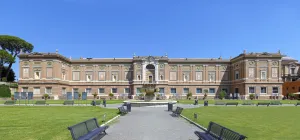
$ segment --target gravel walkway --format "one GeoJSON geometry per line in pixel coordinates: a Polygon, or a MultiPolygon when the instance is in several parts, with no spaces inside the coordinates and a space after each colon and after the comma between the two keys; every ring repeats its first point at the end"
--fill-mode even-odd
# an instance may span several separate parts
{"type": "Polygon", "coordinates": [[[116,123],[111,125],[107,131],[108,135],[106,135],[101,139],[106,140],[198,140],[197,136],[194,133],[195,130],[202,131],[199,128],[191,124],[187,121],[180,117],[174,117],[170,116],[171,112],[166,112],[167,108],[165,107],[134,107],[130,113],[126,115],[119,118],[116,123]]]}

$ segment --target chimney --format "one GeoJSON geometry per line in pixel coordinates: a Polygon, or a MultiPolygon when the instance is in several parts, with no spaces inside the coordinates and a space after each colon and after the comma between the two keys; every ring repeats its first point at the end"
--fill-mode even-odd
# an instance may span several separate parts
{"type": "Polygon", "coordinates": [[[58,54],[58,49],[56,49],[56,54],[58,54]]]}
{"type": "Polygon", "coordinates": [[[230,59],[232,59],[232,56],[230,56],[230,59]]]}
{"type": "Polygon", "coordinates": [[[243,53],[246,54],[246,50],[244,50],[243,53]]]}
{"type": "Polygon", "coordinates": [[[278,50],[278,54],[281,54],[281,52],[282,51],[278,50]]]}

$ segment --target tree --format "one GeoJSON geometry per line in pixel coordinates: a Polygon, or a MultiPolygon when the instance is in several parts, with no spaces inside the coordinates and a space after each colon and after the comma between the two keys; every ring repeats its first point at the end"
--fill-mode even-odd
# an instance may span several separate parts
{"type": "MultiPolygon", "coordinates": [[[[32,44],[18,37],[7,35],[0,35],[0,46],[2,49],[3,50],[8,52],[13,58],[15,60],[17,55],[21,53],[21,52],[28,53],[32,52],[33,48],[34,48],[32,44]]],[[[15,61],[10,61],[8,67],[8,71],[5,76],[7,79],[9,74],[13,63],[15,63],[15,61]]],[[[2,78],[1,76],[0,78],[2,78]]]]}
{"type": "Polygon", "coordinates": [[[0,85],[0,97],[9,97],[7,98],[11,97],[11,93],[10,88],[6,85],[0,85]]]}
{"type": "Polygon", "coordinates": [[[8,53],[8,52],[4,50],[0,50],[0,80],[2,80],[2,76],[4,68],[4,65],[7,64],[14,63],[15,61],[15,60],[12,55],[8,53]]]}
{"type": "MultiPolygon", "coordinates": [[[[11,69],[9,74],[7,78],[7,79],[4,77],[1,79],[6,79],[7,81],[8,82],[14,82],[15,80],[15,76],[16,78],[15,73],[13,70],[14,69],[11,69]]],[[[4,67],[1,74],[4,75],[6,75],[7,71],[7,67],[4,67]]],[[[5,80],[1,80],[3,81],[5,80]]]]}
{"type": "Polygon", "coordinates": [[[114,94],[113,93],[109,93],[110,101],[114,96],[114,94]]]}
{"type": "Polygon", "coordinates": [[[223,100],[226,94],[227,93],[223,90],[219,93],[219,97],[218,95],[219,99],[221,99],[222,101],[222,98],[223,100]]]}
{"type": "Polygon", "coordinates": [[[187,99],[191,100],[190,99],[192,98],[189,98],[193,95],[192,94],[190,91],[188,94],[187,92],[187,99]]]}
{"type": "Polygon", "coordinates": [[[43,96],[45,100],[47,100],[49,96],[49,94],[44,94],[43,96]]]}

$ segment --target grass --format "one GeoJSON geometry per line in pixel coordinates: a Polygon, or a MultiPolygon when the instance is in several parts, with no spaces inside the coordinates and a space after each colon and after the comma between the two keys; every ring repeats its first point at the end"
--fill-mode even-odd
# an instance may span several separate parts
{"type": "MultiPolygon", "coordinates": [[[[87,105],[91,104],[92,100],[74,100],[74,103],[77,104],[89,104],[87,105]]],[[[65,100],[47,100],[46,103],[49,104],[63,104],[65,100]]],[[[124,100],[106,100],[106,104],[114,104],[123,103],[124,100]]],[[[36,103],[34,102],[38,100],[36,100],[31,100],[30,99],[29,104],[36,103]]],[[[20,104],[25,104],[25,100],[20,100],[20,104]]],[[[4,104],[5,100],[0,100],[0,104],[4,104]]],[[[19,101],[17,101],[16,104],[19,104],[19,101]]],[[[101,99],[101,103],[102,105],[102,101],[101,99]]],[[[27,101],[26,101],[27,103],[29,102],[27,101]]]]}
{"type": "Polygon", "coordinates": [[[38,107],[34,107],[26,106],[28,107],[12,106],[8,106],[4,107],[0,107],[1,116],[0,123],[0,133],[1,139],[10,140],[22,139],[31,140],[70,140],[71,136],[69,131],[66,127],[74,125],[78,123],[94,117],[98,119],[99,125],[101,124],[103,114],[106,114],[106,121],[116,116],[118,112],[116,109],[108,109],[97,107],[38,107]]]}
{"type": "MultiPolygon", "coordinates": [[[[298,102],[300,102],[299,100],[252,100],[252,102],[252,103],[257,104],[259,102],[266,102],[275,101],[279,101],[283,104],[294,104],[298,102]]],[[[216,101],[233,102],[239,102],[237,103],[241,104],[245,101],[243,100],[208,100],[208,103],[211,104],[215,104],[216,101]]],[[[182,100],[176,100],[180,102],[178,103],[185,104],[194,104],[194,99],[188,100],[189,99],[186,99],[182,100]]],[[[203,104],[204,102],[204,100],[198,100],[199,105],[200,104],[203,104]]],[[[247,100],[247,101],[251,101],[251,100],[247,100]]]]}
{"type": "Polygon", "coordinates": [[[279,140],[283,139],[292,140],[300,139],[300,133],[296,133],[300,129],[300,125],[299,118],[300,118],[299,107],[200,107],[202,108],[187,109],[183,110],[183,115],[203,126],[206,128],[208,127],[208,123],[211,121],[215,122],[235,131],[248,137],[249,140],[279,140]],[[193,119],[194,113],[198,113],[198,119],[196,120],[193,119]]]}

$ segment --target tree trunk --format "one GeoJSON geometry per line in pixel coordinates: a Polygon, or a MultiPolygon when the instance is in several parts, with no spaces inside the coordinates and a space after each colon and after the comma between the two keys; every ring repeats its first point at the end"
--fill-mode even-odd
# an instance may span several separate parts
{"type": "MultiPolygon", "coordinates": [[[[7,72],[5,77],[6,77],[7,80],[10,72],[10,70],[11,68],[13,63],[10,63],[7,69],[7,72]]],[[[1,78],[1,80],[2,80],[2,79],[1,78]]]]}

